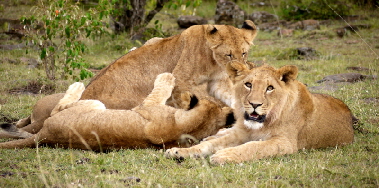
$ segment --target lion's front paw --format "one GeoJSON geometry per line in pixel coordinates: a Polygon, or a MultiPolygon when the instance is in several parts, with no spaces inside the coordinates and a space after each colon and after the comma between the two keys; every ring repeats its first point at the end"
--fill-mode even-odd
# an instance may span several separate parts
{"type": "Polygon", "coordinates": [[[183,160],[185,158],[201,158],[201,151],[196,149],[195,150],[190,148],[170,148],[172,149],[168,149],[165,153],[165,157],[167,158],[171,158],[183,160]]]}
{"type": "Polygon", "coordinates": [[[229,148],[227,149],[225,149],[217,151],[215,154],[210,157],[210,162],[213,164],[217,164],[222,165],[226,163],[229,163],[242,162],[239,155],[233,150],[235,149],[229,148]]]}
{"type": "Polygon", "coordinates": [[[167,86],[174,87],[175,83],[175,76],[174,78],[173,74],[169,73],[162,73],[158,75],[154,83],[154,87],[165,86],[167,86]]]}
{"type": "Polygon", "coordinates": [[[85,89],[85,87],[83,83],[79,82],[74,82],[76,83],[71,84],[66,92],[66,96],[67,94],[71,95],[71,98],[77,98],[78,101],[81,96],[81,95],[85,89]]]}
{"type": "Polygon", "coordinates": [[[66,105],[70,103],[72,103],[78,101],[81,97],[82,94],[85,89],[85,87],[83,83],[79,82],[74,82],[76,83],[71,84],[66,92],[65,96],[60,100],[59,104],[62,105],[66,105]]]}

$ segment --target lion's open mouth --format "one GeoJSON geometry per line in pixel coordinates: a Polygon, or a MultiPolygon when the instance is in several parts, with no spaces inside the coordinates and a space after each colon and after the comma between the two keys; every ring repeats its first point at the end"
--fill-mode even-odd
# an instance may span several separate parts
{"type": "Polygon", "coordinates": [[[254,111],[253,113],[249,114],[246,112],[245,113],[245,120],[250,120],[255,121],[261,123],[263,123],[265,119],[266,116],[264,115],[260,115],[258,114],[254,111]]]}

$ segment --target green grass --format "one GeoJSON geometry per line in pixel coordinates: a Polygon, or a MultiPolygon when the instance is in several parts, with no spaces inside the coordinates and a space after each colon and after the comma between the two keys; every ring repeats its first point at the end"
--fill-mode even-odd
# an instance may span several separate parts
{"type": "MultiPolygon", "coordinates": [[[[379,187],[379,92],[379,80],[366,80],[364,81],[345,85],[336,91],[317,91],[332,95],[343,100],[360,120],[358,127],[361,131],[355,131],[355,143],[341,148],[331,148],[316,150],[304,150],[292,155],[280,156],[237,164],[228,164],[222,167],[209,164],[208,160],[198,160],[188,159],[181,163],[163,157],[163,151],[153,150],[122,150],[105,153],[68,149],[51,148],[0,150],[0,187],[123,187],[127,186],[140,187],[379,187]],[[376,99],[372,102],[367,102],[368,97],[376,99]]],[[[353,24],[368,23],[373,24],[373,28],[359,31],[359,35],[353,33],[342,39],[333,35],[332,29],[346,25],[342,22],[334,21],[331,26],[324,27],[314,35],[304,31],[297,31],[293,37],[279,38],[275,33],[260,32],[250,53],[249,61],[264,61],[276,67],[291,64],[299,66],[299,80],[311,86],[319,85],[316,81],[328,75],[355,71],[345,69],[350,66],[370,67],[371,71],[359,73],[373,75],[379,75],[379,48],[377,42],[379,37],[378,18],[366,19],[353,24]],[[311,47],[320,52],[320,58],[316,60],[278,60],[278,53],[291,49],[304,46],[311,47]],[[328,33],[327,37],[319,33],[328,33]]],[[[45,95],[8,94],[10,89],[27,85],[29,81],[36,80],[46,84],[50,83],[45,77],[43,70],[27,68],[27,63],[11,64],[3,59],[18,59],[22,57],[38,57],[37,52],[32,50],[26,55],[24,50],[2,51],[0,56],[0,114],[16,119],[24,118],[31,113],[32,105],[45,95]]],[[[115,60],[133,46],[139,45],[128,40],[128,36],[122,35],[115,38],[105,37],[92,41],[88,41],[90,53],[84,57],[94,68],[103,67],[115,60]]],[[[167,18],[163,23],[163,29],[178,33],[175,19],[162,12],[157,18],[167,18]]],[[[57,92],[63,92],[74,81],[70,80],[55,82],[57,92]]],[[[214,12],[206,12],[215,5],[211,3],[198,9],[198,13],[209,18],[214,12]]]]}

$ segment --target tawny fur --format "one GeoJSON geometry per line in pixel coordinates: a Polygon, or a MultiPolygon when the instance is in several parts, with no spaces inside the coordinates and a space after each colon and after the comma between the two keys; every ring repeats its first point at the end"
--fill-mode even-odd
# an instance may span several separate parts
{"type": "MultiPolygon", "coordinates": [[[[2,143],[0,143],[0,148],[12,148],[35,147],[36,143],[67,148],[71,148],[95,150],[102,150],[128,148],[169,148],[175,146],[181,146],[178,140],[182,134],[189,134],[194,138],[200,140],[209,135],[214,134],[221,128],[225,127],[227,114],[232,113],[232,109],[228,107],[220,108],[216,103],[206,100],[200,100],[192,110],[178,109],[165,105],[166,101],[170,97],[175,83],[175,79],[171,73],[161,73],[157,78],[154,84],[154,89],[142,103],[142,104],[130,110],[118,110],[106,109],[105,105],[97,100],[79,100],[84,89],[84,85],[80,82],[71,85],[64,96],[52,111],[51,117],[46,120],[42,129],[36,134],[31,137],[24,139],[2,143]]],[[[191,96],[187,95],[181,98],[184,100],[191,100],[191,96]]]]}
{"type": "Polygon", "coordinates": [[[234,81],[236,104],[235,114],[237,118],[237,122],[232,128],[225,130],[190,148],[173,148],[166,151],[165,155],[168,157],[178,158],[189,157],[199,157],[211,155],[210,159],[212,163],[223,164],[229,162],[242,162],[271,156],[295,153],[300,149],[319,148],[342,146],[353,142],[354,135],[352,125],[352,115],[348,107],[340,100],[324,94],[313,94],[308,91],[305,85],[296,80],[298,70],[296,66],[285,66],[279,69],[275,69],[267,65],[262,66],[249,69],[244,65],[237,62],[231,62],[228,67],[228,71],[231,78],[234,81]],[[263,118],[263,123],[257,122],[263,118]]]}
{"type": "MultiPolygon", "coordinates": [[[[83,94],[81,99],[93,99],[100,100],[108,109],[131,109],[136,106],[140,105],[153,88],[153,83],[156,76],[161,73],[166,72],[172,73],[176,78],[176,84],[172,96],[168,102],[171,106],[180,107],[187,106],[186,101],[179,100],[182,92],[189,91],[200,98],[215,97],[230,106],[234,103],[233,95],[229,89],[232,84],[225,71],[225,67],[226,63],[232,60],[236,60],[242,63],[246,63],[249,50],[257,33],[257,29],[252,21],[246,20],[241,29],[232,26],[222,25],[197,25],[189,28],[178,35],[162,39],[158,38],[154,38],[141,47],[123,56],[102,70],[92,80],[87,86],[83,94]]],[[[42,114],[32,114],[35,116],[43,118],[32,126],[28,126],[28,130],[33,129],[38,131],[42,126],[43,120],[50,116],[51,108],[39,110],[49,112],[42,114]]],[[[44,108],[40,104],[37,108],[44,108]]],[[[54,103],[56,104],[60,98],[54,103]]]]}

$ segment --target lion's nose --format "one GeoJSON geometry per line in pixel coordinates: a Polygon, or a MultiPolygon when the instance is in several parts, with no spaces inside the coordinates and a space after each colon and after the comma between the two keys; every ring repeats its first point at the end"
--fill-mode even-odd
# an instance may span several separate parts
{"type": "Polygon", "coordinates": [[[261,103],[257,104],[259,103],[250,103],[254,109],[255,109],[260,106],[263,104],[261,103]]]}

